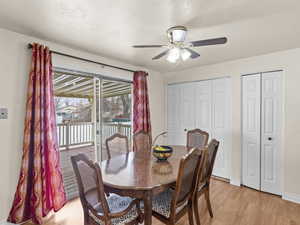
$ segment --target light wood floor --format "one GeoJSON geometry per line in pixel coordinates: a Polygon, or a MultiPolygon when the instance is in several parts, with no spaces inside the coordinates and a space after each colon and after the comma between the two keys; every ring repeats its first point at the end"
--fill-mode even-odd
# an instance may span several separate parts
{"type": "MultiPolygon", "coordinates": [[[[260,192],[244,187],[236,187],[222,181],[216,180],[214,179],[212,183],[211,197],[213,210],[214,214],[214,218],[210,218],[203,198],[199,202],[200,206],[201,224],[204,225],[296,225],[300,224],[300,205],[283,200],[279,197],[272,195],[260,192]]],[[[52,215],[45,221],[45,225],[83,225],[83,214],[79,199],[77,199],[70,202],[62,209],[57,213],[52,215]]],[[[178,223],[180,225],[188,225],[187,217],[183,217],[178,223]]],[[[161,225],[161,223],[153,218],[153,225],[161,225]]]]}

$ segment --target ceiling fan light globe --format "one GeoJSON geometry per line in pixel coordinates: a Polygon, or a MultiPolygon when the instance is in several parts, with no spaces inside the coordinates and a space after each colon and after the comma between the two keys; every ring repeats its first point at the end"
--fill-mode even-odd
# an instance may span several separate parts
{"type": "Polygon", "coordinates": [[[183,61],[185,61],[190,58],[191,54],[190,52],[185,49],[184,48],[181,52],[181,57],[183,61]]]}
{"type": "Polygon", "coordinates": [[[176,63],[176,62],[180,57],[180,49],[178,48],[174,48],[170,50],[168,55],[167,60],[172,63],[176,63]]]}
{"type": "Polygon", "coordinates": [[[168,56],[167,61],[171,63],[176,63],[177,59],[171,58],[173,57],[169,57],[168,56]]]}

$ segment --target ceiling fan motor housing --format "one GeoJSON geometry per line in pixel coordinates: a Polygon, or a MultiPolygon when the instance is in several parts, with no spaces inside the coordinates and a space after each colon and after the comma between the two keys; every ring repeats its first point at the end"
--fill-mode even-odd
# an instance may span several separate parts
{"type": "Polygon", "coordinates": [[[168,38],[171,44],[172,43],[183,43],[185,41],[187,30],[187,28],[183,26],[176,26],[169,28],[167,31],[168,38]]]}

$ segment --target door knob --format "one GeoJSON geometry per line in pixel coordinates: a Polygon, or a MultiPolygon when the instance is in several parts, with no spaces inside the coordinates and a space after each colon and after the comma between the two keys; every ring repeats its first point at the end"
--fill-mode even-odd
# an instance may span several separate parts
{"type": "Polygon", "coordinates": [[[272,137],[268,137],[268,140],[271,141],[272,139],[272,137]]]}

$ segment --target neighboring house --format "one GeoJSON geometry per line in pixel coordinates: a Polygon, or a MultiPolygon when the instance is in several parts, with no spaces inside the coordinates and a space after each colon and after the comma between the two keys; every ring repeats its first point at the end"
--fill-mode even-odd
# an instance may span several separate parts
{"type": "Polygon", "coordinates": [[[57,121],[57,123],[63,123],[72,121],[73,122],[90,122],[91,120],[91,105],[69,105],[56,109],[57,121]]]}

